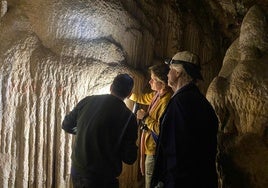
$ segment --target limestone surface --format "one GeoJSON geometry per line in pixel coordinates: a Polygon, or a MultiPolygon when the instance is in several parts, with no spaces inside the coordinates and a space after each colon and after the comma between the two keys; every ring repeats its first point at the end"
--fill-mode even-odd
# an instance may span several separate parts
{"type": "MultiPolygon", "coordinates": [[[[205,93],[213,78],[217,76],[213,81],[208,92],[208,96],[216,109],[221,124],[219,165],[220,179],[225,187],[239,187],[236,182],[246,182],[242,185],[260,187],[267,184],[267,94],[267,0],[189,0],[185,1],[179,0],[164,1],[160,0],[6,0],[0,0],[0,187],[17,187],[21,188],[36,187],[71,187],[70,181],[71,149],[74,137],[67,134],[61,129],[61,123],[65,114],[69,112],[80,99],[91,94],[108,93],[111,81],[115,75],[122,72],[131,74],[135,79],[135,91],[142,91],[149,84],[146,76],[147,68],[152,64],[163,63],[163,59],[171,57],[179,50],[191,50],[200,56],[202,71],[204,82],[200,85],[201,91],[205,93]],[[260,8],[254,7],[248,12],[249,8],[255,4],[261,4],[260,8]]],[[[120,187],[142,187],[142,178],[139,173],[138,162],[132,166],[125,165],[120,180],[120,187]]],[[[130,106],[131,102],[125,101],[130,106]]]]}
{"type": "Polygon", "coordinates": [[[218,75],[211,83],[207,93],[207,97],[213,105],[217,113],[220,123],[218,168],[222,187],[268,187],[268,92],[268,29],[267,14],[260,6],[253,6],[246,15],[243,20],[239,37],[230,47],[227,51],[223,63],[223,65],[218,75]]]}

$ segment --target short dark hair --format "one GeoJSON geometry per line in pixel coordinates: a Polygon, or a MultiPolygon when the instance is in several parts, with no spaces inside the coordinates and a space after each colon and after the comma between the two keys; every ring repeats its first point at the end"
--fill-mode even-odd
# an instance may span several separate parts
{"type": "Polygon", "coordinates": [[[150,73],[152,73],[160,80],[166,84],[168,84],[168,79],[167,74],[168,76],[169,70],[170,70],[168,65],[164,64],[156,64],[158,65],[154,65],[150,67],[149,68],[150,73]]]}
{"type": "Polygon", "coordinates": [[[120,74],[115,77],[111,86],[111,91],[117,96],[121,98],[126,98],[131,92],[133,88],[134,84],[133,78],[130,75],[126,74],[120,74]]]}

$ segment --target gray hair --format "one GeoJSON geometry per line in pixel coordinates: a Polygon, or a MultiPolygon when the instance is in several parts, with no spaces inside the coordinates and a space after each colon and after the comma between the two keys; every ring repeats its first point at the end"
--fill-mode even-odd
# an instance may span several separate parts
{"type": "Polygon", "coordinates": [[[181,72],[182,74],[181,78],[183,81],[184,82],[189,82],[193,80],[193,78],[187,73],[182,64],[171,64],[170,67],[174,69],[178,72],[181,72]]]}

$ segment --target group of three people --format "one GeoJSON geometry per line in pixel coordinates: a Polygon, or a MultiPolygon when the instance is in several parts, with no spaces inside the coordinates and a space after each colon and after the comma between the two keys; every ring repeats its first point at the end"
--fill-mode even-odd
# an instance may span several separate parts
{"type": "Polygon", "coordinates": [[[76,134],[72,155],[72,180],[75,188],[86,187],[119,187],[118,177],[122,170],[122,163],[133,164],[137,158],[137,148],[136,144],[138,129],[137,118],[142,124],[142,130],[140,146],[140,166],[141,172],[145,177],[145,187],[162,187],[173,188],[177,187],[188,188],[217,188],[216,160],[218,120],[212,107],[196,86],[196,82],[203,79],[201,74],[198,56],[188,51],[182,51],[174,55],[167,65],[163,64],[153,66],[149,69],[151,78],[149,82],[152,92],[143,94],[131,93],[135,81],[127,74],[119,74],[113,81],[110,88],[111,94],[89,96],[80,101],[72,111],[65,116],[62,127],[67,133],[76,134]],[[140,109],[135,116],[127,107],[123,101],[127,98],[148,106],[147,110],[140,109]]]}

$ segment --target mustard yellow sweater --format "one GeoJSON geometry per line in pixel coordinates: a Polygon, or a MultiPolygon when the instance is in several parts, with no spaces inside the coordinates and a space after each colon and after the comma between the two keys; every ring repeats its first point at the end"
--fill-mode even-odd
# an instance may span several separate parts
{"type": "MultiPolygon", "coordinates": [[[[146,122],[148,128],[158,135],[159,134],[160,126],[160,119],[173,93],[170,91],[161,96],[160,99],[155,106],[153,110],[150,111],[148,116],[145,119],[145,124],[146,122]]],[[[140,95],[136,94],[133,93],[129,99],[138,103],[145,105],[150,105],[154,96],[157,92],[152,92],[144,94],[140,95]]],[[[156,144],[152,136],[150,131],[147,131],[145,135],[145,154],[148,155],[153,155],[155,154],[156,144]]]]}

